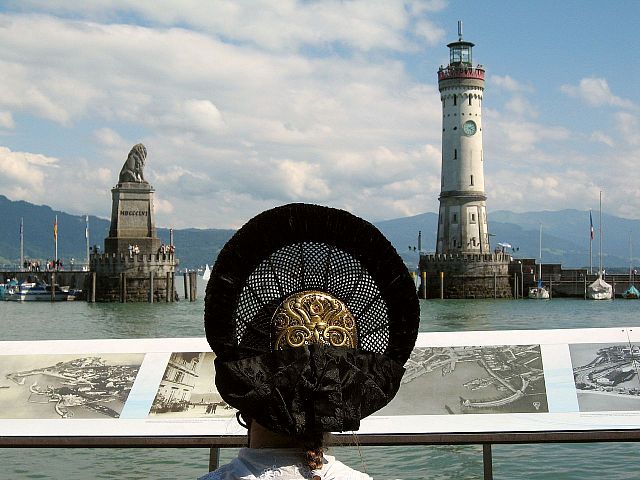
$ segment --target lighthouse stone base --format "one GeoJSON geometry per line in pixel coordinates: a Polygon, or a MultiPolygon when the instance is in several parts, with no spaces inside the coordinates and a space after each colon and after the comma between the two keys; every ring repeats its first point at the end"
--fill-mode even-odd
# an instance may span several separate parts
{"type": "Polygon", "coordinates": [[[509,265],[512,260],[510,255],[502,253],[492,254],[431,254],[421,255],[420,262],[421,281],[425,280],[426,273],[426,285],[420,284],[419,292],[424,292],[426,287],[426,298],[447,298],[451,299],[460,298],[512,298],[512,292],[509,273],[509,265]]]}

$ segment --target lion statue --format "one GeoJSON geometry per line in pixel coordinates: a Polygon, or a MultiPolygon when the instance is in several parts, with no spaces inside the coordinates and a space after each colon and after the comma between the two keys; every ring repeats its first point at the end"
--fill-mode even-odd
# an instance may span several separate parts
{"type": "Polygon", "coordinates": [[[119,183],[130,182],[146,183],[143,174],[143,170],[146,159],[147,153],[145,146],[141,143],[140,143],[133,146],[119,174],[119,183]]]}

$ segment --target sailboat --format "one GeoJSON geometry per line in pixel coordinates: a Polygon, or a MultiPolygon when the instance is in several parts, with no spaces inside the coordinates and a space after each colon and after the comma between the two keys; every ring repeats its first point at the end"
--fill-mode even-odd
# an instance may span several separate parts
{"type": "Polygon", "coordinates": [[[211,270],[208,264],[206,264],[202,277],[205,282],[209,280],[211,274],[211,270]]]}
{"type": "Polygon", "coordinates": [[[542,239],[542,224],[540,224],[539,247],[539,254],[538,271],[537,286],[529,288],[528,298],[533,299],[549,299],[550,297],[549,291],[544,287],[542,285],[542,272],[541,268],[542,264],[541,243],[542,239]]]}
{"type": "Polygon", "coordinates": [[[629,239],[630,262],[629,267],[629,286],[622,294],[623,299],[636,299],[640,298],[640,292],[635,286],[633,282],[633,271],[632,248],[631,233],[629,239]]]}
{"type": "Polygon", "coordinates": [[[605,281],[602,277],[603,276],[602,261],[602,192],[600,192],[600,206],[599,233],[600,241],[599,264],[598,278],[591,284],[587,288],[587,292],[588,298],[595,300],[603,300],[612,299],[613,293],[612,286],[605,281]]]}

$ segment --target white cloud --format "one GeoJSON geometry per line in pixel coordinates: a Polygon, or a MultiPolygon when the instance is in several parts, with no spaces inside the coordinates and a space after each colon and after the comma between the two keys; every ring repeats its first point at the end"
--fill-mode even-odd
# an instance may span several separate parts
{"type": "MultiPolygon", "coordinates": [[[[240,1],[232,0],[221,0],[214,2],[195,0],[184,0],[179,3],[153,0],[128,0],[81,2],[70,0],[28,0],[14,4],[17,9],[45,12],[75,18],[81,17],[99,22],[125,21],[132,17],[141,17],[152,25],[168,27],[183,26],[223,37],[235,42],[250,44],[262,49],[295,51],[307,45],[345,44],[349,47],[365,51],[373,49],[408,50],[413,47],[405,34],[405,28],[410,20],[410,15],[441,10],[447,4],[442,1],[377,1],[363,0],[310,2],[290,0],[271,1],[267,0],[240,1]]],[[[437,34],[437,27],[425,28],[421,26],[420,30],[430,38],[437,34]]]]}
{"type": "Polygon", "coordinates": [[[505,107],[508,111],[518,116],[525,117],[534,117],[534,118],[538,116],[538,111],[536,107],[528,100],[523,96],[518,94],[514,96],[506,102],[505,107]]]}
{"type": "Polygon", "coordinates": [[[560,142],[570,138],[569,130],[561,126],[549,126],[542,123],[524,120],[514,116],[509,109],[504,113],[493,110],[489,110],[485,113],[484,142],[496,150],[502,152],[506,155],[545,150],[550,142],[560,142]]]}
{"type": "Polygon", "coordinates": [[[439,43],[443,39],[445,35],[445,31],[430,21],[425,19],[418,22],[415,27],[415,32],[417,36],[425,39],[430,45],[434,45],[439,43]]]}
{"type": "Polygon", "coordinates": [[[0,190],[7,192],[7,195],[13,198],[28,200],[23,195],[31,190],[43,190],[45,186],[45,181],[47,169],[55,168],[60,164],[58,159],[42,155],[25,152],[16,152],[4,147],[0,147],[0,171],[2,171],[2,176],[0,176],[0,190]]]}
{"type": "Polygon", "coordinates": [[[0,111],[0,127],[7,129],[12,129],[15,127],[15,123],[12,115],[11,112],[7,111],[0,111]]]}
{"type": "Polygon", "coordinates": [[[622,135],[623,139],[626,144],[635,146],[640,145],[640,138],[637,133],[640,129],[640,119],[638,115],[626,112],[619,112],[614,115],[617,130],[622,135]]]}
{"type": "Polygon", "coordinates": [[[488,82],[492,87],[495,86],[501,89],[514,93],[529,92],[533,92],[533,87],[527,84],[524,84],[520,82],[508,75],[503,76],[495,75],[491,75],[488,80],[488,82]]]}
{"type": "Polygon", "coordinates": [[[120,147],[124,145],[124,141],[122,137],[116,132],[110,128],[104,127],[94,131],[94,138],[101,144],[107,147],[120,147]]]}
{"type": "Polygon", "coordinates": [[[613,94],[610,89],[607,81],[603,78],[590,77],[592,78],[582,78],[577,86],[565,84],[561,86],[561,91],[573,98],[578,98],[582,100],[588,105],[595,107],[602,106],[612,106],[624,108],[635,108],[635,104],[630,100],[621,98],[613,94]]]}
{"type": "Polygon", "coordinates": [[[595,131],[591,133],[590,137],[589,137],[591,141],[595,142],[602,143],[610,147],[614,147],[615,146],[615,142],[614,141],[610,136],[605,133],[601,131],[595,131]]]}
{"type": "MultiPolygon", "coordinates": [[[[181,227],[236,227],[263,209],[291,201],[311,201],[343,208],[373,220],[436,210],[440,188],[441,103],[434,78],[414,78],[417,69],[395,52],[417,52],[429,62],[425,45],[445,40],[438,22],[428,13],[446,8],[446,2],[293,1],[261,3],[236,1],[182,2],[116,0],[88,2],[26,0],[13,5],[40,15],[1,14],[0,24],[0,113],[2,136],[9,143],[32,119],[34,129],[51,125],[64,148],[51,146],[50,138],[35,139],[33,149],[45,155],[27,154],[34,177],[26,181],[24,171],[12,174],[21,180],[0,179],[0,193],[74,212],[79,208],[108,217],[111,204],[110,190],[133,143],[143,142],[149,151],[144,175],[156,188],[158,225],[181,227]],[[145,26],[128,24],[139,18],[145,26]],[[34,183],[57,188],[33,188],[34,183]],[[47,15],[49,11],[68,19],[47,15]]],[[[488,78],[483,124],[486,180],[490,208],[506,205],[516,210],[531,209],[532,193],[548,189],[549,195],[538,202],[553,210],[559,205],[579,207],[596,180],[608,189],[635,188],[629,178],[617,179],[606,170],[620,158],[636,162],[638,117],[630,110],[613,116],[613,123],[589,126],[593,133],[570,134],[559,119],[549,119],[547,107],[531,84],[518,80],[516,74],[488,78]],[[592,141],[610,145],[612,149],[594,148],[592,141]]],[[[628,102],[611,94],[607,83],[581,84],[571,90],[591,94],[596,103],[622,107],[628,102]]],[[[636,212],[640,211],[640,200],[630,195],[636,212]]],[[[557,89],[551,93],[570,103],[557,89]]]]}

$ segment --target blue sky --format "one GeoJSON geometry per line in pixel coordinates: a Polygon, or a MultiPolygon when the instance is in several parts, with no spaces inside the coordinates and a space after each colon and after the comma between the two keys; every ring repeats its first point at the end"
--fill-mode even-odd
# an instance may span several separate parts
{"type": "Polygon", "coordinates": [[[554,1],[301,1],[240,1],[98,0],[84,3],[67,0],[3,1],[0,10],[0,194],[78,214],[110,215],[111,191],[128,152],[135,143],[143,142],[149,151],[144,175],[155,188],[158,225],[177,227],[237,227],[263,209],[297,200],[345,208],[372,221],[436,211],[440,182],[441,115],[436,70],[449,59],[446,44],[457,39],[457,20],[464,21],[464,38],[475,43],[474,62],[485,66],[487,73],[483,106],[485,181],[488,208],[521,211],[598,208],[598,191],[604,190],[604,209],[609,213],[640,219],[639,181],[640,73],[635,32],[640,21],[640,2],[554,1]]]}

